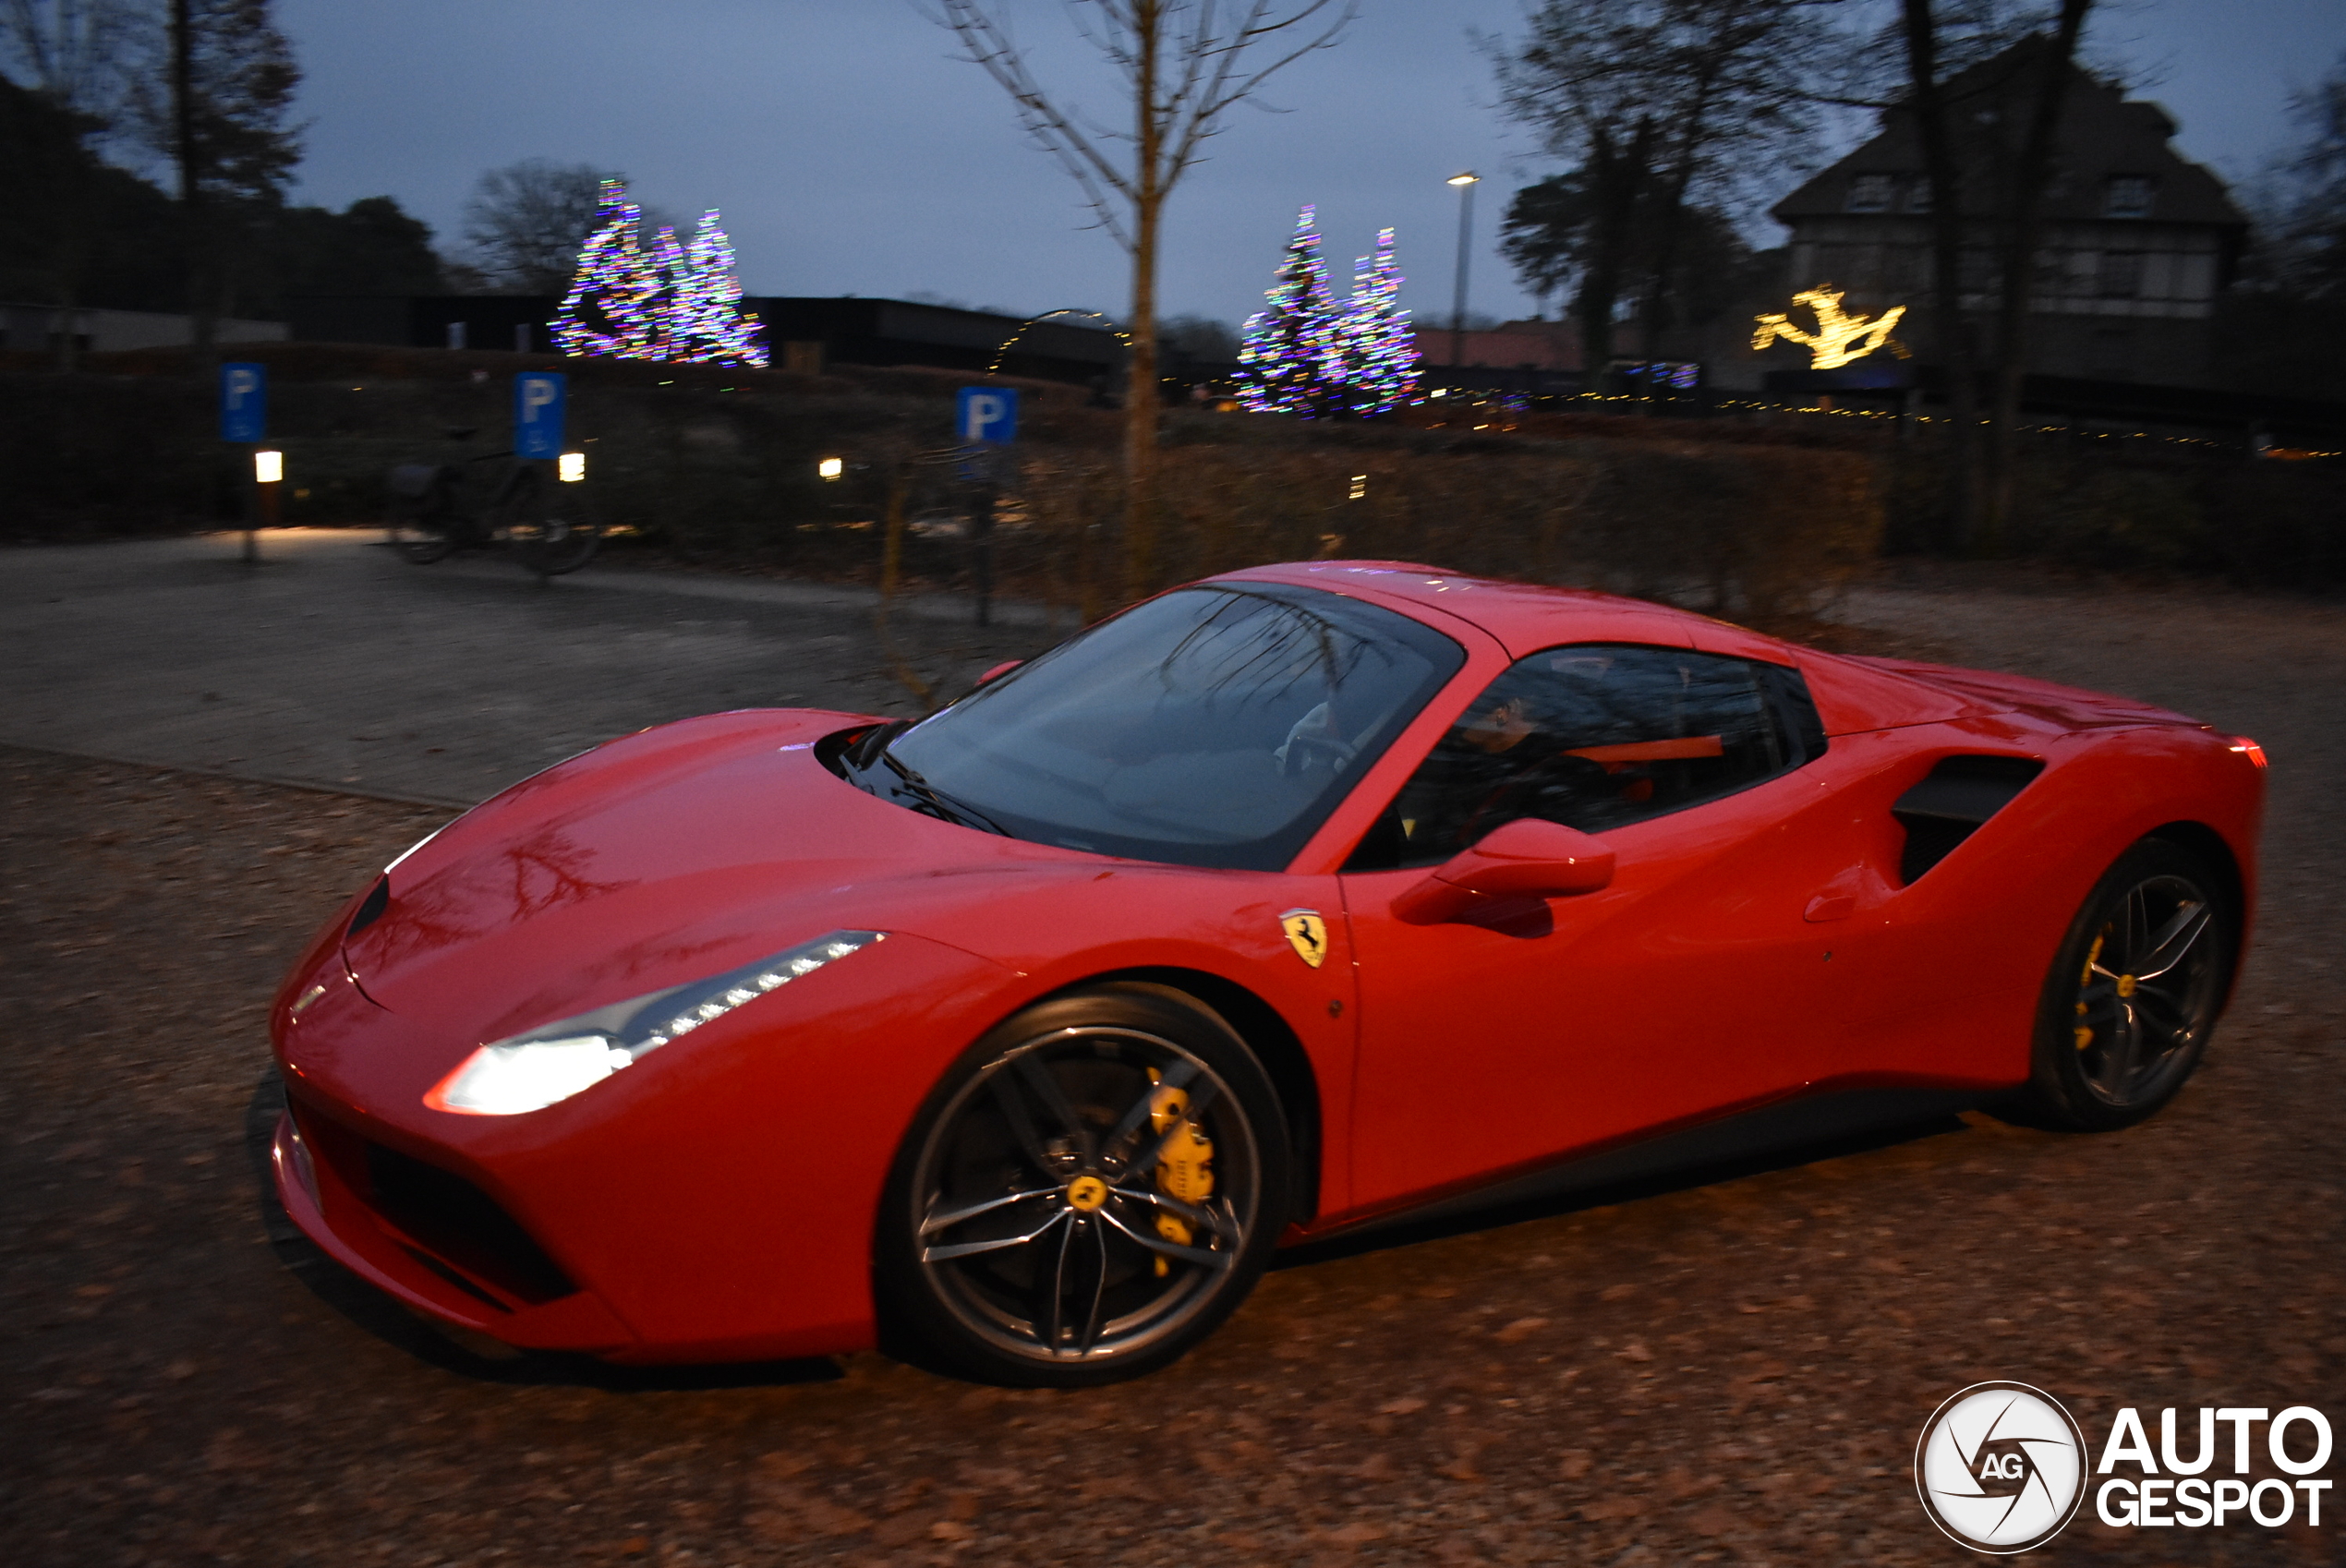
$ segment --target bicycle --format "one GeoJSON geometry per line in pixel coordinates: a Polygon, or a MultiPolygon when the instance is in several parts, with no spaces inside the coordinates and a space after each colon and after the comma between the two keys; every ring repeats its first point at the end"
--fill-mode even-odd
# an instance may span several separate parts
{"type": "MultiPolygon", "coordinates": [[[[394,466],[388,474],[390,540],[405,561],[417,565],[435,563],[460,549],[506,545],[519,562],[542,579],[576,571],[595,555],[602,530],[582,484],[555,480],[544,463],[519,458],[510,450],[474,455],[458,464],[410,464],[394,466]],[[500,476],[489,481],[475,465],[510,460],[500,476]],[[466,505],[486,485],[494,485],[478,506],[466,505]]],[[[477,427],[448,429],[450,439],[463,441],[477,433],[477,427]]]]}

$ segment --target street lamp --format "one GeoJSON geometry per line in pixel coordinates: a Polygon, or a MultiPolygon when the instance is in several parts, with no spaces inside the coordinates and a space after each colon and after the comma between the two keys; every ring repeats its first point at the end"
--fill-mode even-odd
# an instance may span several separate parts
{"type": "Polygon", "coordinates": [[[1462,334],[1468,286],[1472,198],[1472,190],[1481,178],[1470,170],[1450,177],[1445,183],[1460,189],[1461,204],[1455,282],[1451,363],[1454,369],[1463,362],[1462,334]]]}

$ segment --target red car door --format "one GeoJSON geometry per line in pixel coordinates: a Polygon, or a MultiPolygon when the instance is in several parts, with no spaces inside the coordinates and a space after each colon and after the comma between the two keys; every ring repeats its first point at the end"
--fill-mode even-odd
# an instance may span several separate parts
{"type": "Polygon", "coordinates": [[[1835,808],[1820,736],[1791,672],[1681,649],[1579,646],[1534,654],[1502,675],[1419,768],[1341,878],[1360,981],[1353,1148],[1354,1203],[1371,1209],[1510,1174],[1569,1152],[1778,1095],[1833,1071],[1833,997],[1853,959],[1832,889],[1864,857],[1863,826],[1835,808]],[[1396,915],[1393,902],[1449,852],[1524,814],[1596,833],[1617,856],[1613,883],[1592,894],[1489,906],[1441,923],[1415,924],[1396,915]],[[1484,760],[1514,754],[1528,759],[1511,769],[1484,760]]]}

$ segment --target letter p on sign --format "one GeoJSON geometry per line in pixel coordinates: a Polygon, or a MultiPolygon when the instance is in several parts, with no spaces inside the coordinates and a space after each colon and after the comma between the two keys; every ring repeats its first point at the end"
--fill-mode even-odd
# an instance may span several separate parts
{"type": "Polygon", "coordinates": [[[1015,439],[1019,396],[1013,388],[963,388],[959,390],[957,430],[961,440],[967,444],[1008,445],[1015,439]]]}

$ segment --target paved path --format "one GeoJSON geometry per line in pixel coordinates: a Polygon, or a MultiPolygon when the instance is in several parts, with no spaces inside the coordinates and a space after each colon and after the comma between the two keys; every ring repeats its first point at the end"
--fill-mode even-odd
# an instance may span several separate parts
{"type": "MultiPolygon", "coordinates": [[[[897,714],[920,711],[874,633],[875,594],[851,588],[597,565],[543,585],[502,559],[466,560],[416,569],[378,546],[371,531],[282,530],[262,535],[263,563],[243,567],[236,535],[10,550],[0,556],[0,654],[9,676],[0,701],[0,742],[461,806],[611,735],[696,713],[749,706],[815,706],[897,714]]],[[[991,663],[1034,652],[1072,629],[1065,615],[1055,632],[1039,606],[1001,605],[991,631],[975,629],[965,597],[908,597],[893,617],[899,646],[916,673],[952,692],[991,663]]]]}

